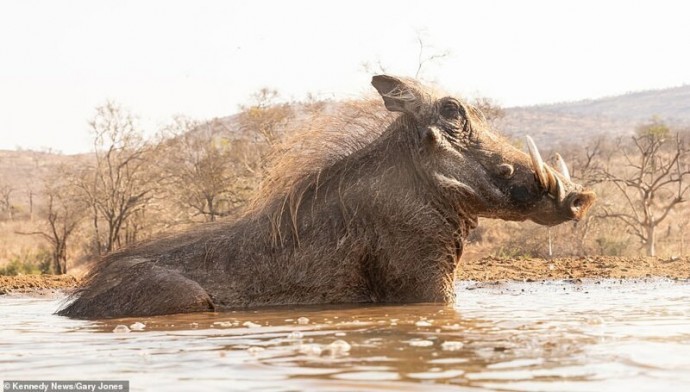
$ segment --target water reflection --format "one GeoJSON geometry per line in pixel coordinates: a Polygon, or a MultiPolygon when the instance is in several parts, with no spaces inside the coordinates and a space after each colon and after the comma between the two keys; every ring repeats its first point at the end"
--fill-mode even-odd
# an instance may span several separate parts
{"type": "Polygon", "coordinates": [[[55,309],[58,298],[0,298],[2,329],[0,344],[0,373],[7,379],[89,378],[129,379],[134,390],[185,389],[198,384],[207,389],[324,390],[411,390],[433,384],[435,389],[570,390],[633,389],[657,389],[662,383],[670,387],[690,386],[690,285],[686,282],[657,281],[627,282],[580,283],[564,282],[498,285],[462,284],[458,286],[459,304],[453,308],[434,305],[397,306],[276,308],[259,310],[96,321],[76,321],[50,315],[55,309]]]}

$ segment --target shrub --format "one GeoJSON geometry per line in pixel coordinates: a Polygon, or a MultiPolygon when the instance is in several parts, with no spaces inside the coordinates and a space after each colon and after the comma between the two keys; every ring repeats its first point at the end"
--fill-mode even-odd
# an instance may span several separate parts
{"type": "Polygon", "coordinates": [[[0,275],[13,276],[21,274],[43,274],[50,273],[51,255],[47,249],[43,247],[40,247],[34,250],[23,251],[12,259],[5,265],[0,268],[0,275]]]}

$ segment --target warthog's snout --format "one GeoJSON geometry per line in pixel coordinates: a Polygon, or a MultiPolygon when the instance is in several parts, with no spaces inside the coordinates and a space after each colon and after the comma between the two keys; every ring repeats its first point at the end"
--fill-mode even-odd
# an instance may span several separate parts
{"type": "Polygon", "coordinates": [[[542,213],[531,218],[534,222],[550,225],[557,224],[569,220],[581,220],[596,200],[596,194],[589,190],[583,190],[581,185],[575,184],[571,179],[569,169],[560,154],[556,154],[556,169],[545,164],[534,141],[528,135],[526,138],[532,167],[538,183],[546,192],[549,198],[553,200],[556,206],[554,214],[547,214],[548,206],[542,208],[542,213]]]}
{"type": "Polygon", "coordinates": [[[596,199],[595,193],[591,191],[585,191],[583,192],[578,192],[572,193],[567,197],[566,202],[567,207],[570,214],[571,219],[578,220],[584,217],[589,209],[594,203],[596,199]]]}

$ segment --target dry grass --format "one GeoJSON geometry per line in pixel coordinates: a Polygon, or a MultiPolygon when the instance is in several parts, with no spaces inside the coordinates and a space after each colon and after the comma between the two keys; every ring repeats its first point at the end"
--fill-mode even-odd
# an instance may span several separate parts
{"type": "Polygon", "coordinates": [[[24,221],[0,221],[0,267],[8,263],[12,260],[18,259],[23,260],[30,260],[37,250],[47,247],[47,243],[39,238],[34,236],[16,234],[19,232],[28,231],[31,223],[24,221]]]}

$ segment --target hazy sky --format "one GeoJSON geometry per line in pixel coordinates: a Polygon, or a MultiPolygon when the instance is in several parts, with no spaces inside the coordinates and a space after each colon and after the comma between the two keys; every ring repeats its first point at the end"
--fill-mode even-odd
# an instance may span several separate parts
{"type": "Polygon", "coordinates": [[[176,113],[202,119],[233,114],[251,93],[264,86],[278,89],[285,98],[302,98],[309,91],[331,98],[354,97],[369,89],[370,74],[363,70],[362,63],[382,63],[391,74],[415,75],[418,59],[417,35],[422,35],[430,53],[449,51],[447,58],[424,69],[424,77],[437,81],[446,90],[462,94],[490,96],[505,106],[524,105],[587,98],[690,83],[690,8],[685,1],[429,1],[143,1],[63,1],[3,0],[0,4],[0,149],[49,147],[68,153],[87,151],[91,147],[87,122],[96,107],[111,98],[140,116],[142,126],[152,133],[176,113]]]}

